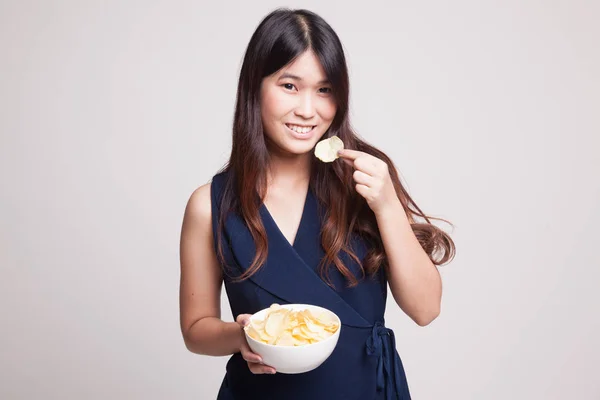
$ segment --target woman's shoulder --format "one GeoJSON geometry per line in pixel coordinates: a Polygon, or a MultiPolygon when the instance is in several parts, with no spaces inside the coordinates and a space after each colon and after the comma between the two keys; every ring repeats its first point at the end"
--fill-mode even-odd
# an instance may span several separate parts
{"type": "Polygon", "coordinates": [[[211,181],[198,187],[192,192],[188,200],[185,211],[185,220],[190,223],[197,224],[204,226],[210,224],[212,216],[211,201],[211,181]]]}
{"type": "Polygon", "coordinates": [[[213,206],[213,202],[219,199],[223,187],[226,176],[226,172],[220,172],[213,176],[213,178],[208,182],[198,187],[191,193],[186,206],[185,214],[188,220],[203,224],[210,224],[212,216],[213,206]]]}

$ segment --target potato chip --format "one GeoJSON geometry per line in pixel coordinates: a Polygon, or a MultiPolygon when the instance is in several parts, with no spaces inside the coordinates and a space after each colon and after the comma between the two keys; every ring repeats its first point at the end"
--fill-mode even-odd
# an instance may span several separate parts
{"type": "Polygon", "coordinates": [[[272,304],[267,311],[263,320],[251,320],[250,324],[244,328],[250,337],[258,341],[263,343],[281,346],[301,346],[318,342],[332,336],[339,328],[339,323],[330,315],[324,312],[314,316],[309,309],[299,310],[293,310],[282,307],[277,304],[272,304]]]}
{"type": "Polygon", "coordinates": [[[336,136],[333,136],[329,138],[322,140],[316,144],[314,153],[317,158],[324,162],[331,162],[338,158],[337,151],[344,148],[344,144],[340,138],[336,136]]]}

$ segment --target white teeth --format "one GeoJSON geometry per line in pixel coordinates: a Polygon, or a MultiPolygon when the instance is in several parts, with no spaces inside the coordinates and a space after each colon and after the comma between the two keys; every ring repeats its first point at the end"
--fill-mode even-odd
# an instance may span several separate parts
{"type": "Polygon", "coordinates": [[[303,133],[307,133],[313,129],[313,127],[302,127],[291,125],[287,125],[290,129],[296,131],[294,132],[303,133]]]}

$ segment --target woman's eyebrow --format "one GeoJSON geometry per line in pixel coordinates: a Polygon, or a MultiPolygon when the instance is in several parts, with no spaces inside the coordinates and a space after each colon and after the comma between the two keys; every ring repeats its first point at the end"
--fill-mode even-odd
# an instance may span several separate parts
{"type": "MultiPolygon", "coordinates": [[[[298,76],[288,73],[284,73],[278,78],[281,79],[290,79],[300,81],[302,81],[302,78],[298,76]]],[[[319,85],[323,84],[327,84],[331,83],[326,79],[324,79],[318,82],[319,85]]]]}

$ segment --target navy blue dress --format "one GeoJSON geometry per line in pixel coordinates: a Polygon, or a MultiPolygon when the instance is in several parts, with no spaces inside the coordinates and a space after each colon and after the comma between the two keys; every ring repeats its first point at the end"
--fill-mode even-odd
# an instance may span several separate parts
{"type": "MultiPolygon", "coordinates": [[[[258,272],[242,282],[232,282],[232,277],[240,274],[251,265],[255,252],[253,239],[242,218],[237,213],[230,213],[225,222],[223,236],[219,239],[217,233],[220,205],[227,172],[214,175],[211,185],[211,194],[215,251],[218,240],[222,241],[227,271],[224,275],[224,284],[233,316],[241,314],[252,314],[275,303],[283,304],[296,303],[312,304],[327,308],[338,315],[342,323],[338,344],[330,357],[317,369],[301,374],[252,374],[240,353],[233,354],[227,364],[225,375],[217,400],[392,400],[411,400],[403,366],[395,346],[394,332],[383,325],[387,294],[387,282],[383,269],[374,277],[364,277],[356,287],[346,288],[344,277],[334,267],[329,275],[335,289],[328,285],[319,275],[318,266],[325,254],[320,242],[319,236],[323,212],[312,190],[308,191],[299,227],[293,245],[285,237],[264,205],[260,206],[260,215],[268,236],[268,258],[258,272]]],[[[367,252],[366,242],[355,236],[351,244],[355,253],[361,261],[367,252]]],[[[343,252],[339,254],[346,266],[360,279],[360,267],[343,252]]]]}

